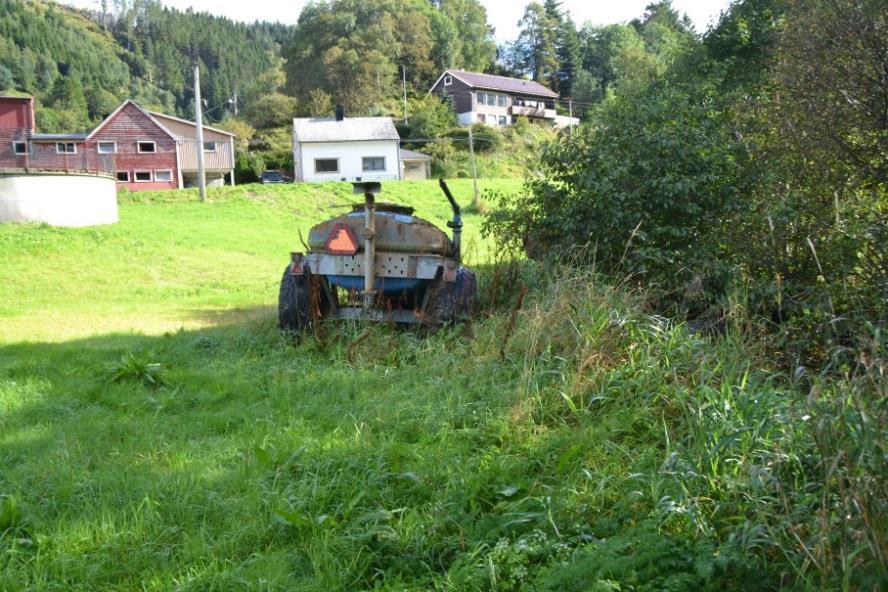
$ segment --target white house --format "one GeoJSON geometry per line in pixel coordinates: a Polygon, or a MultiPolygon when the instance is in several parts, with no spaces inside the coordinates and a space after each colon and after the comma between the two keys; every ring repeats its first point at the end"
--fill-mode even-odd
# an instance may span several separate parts
{"type": "Polygon", "coordinates": [[[391,119],[386,117],[343,117],[341,111],[336,118],[295,118],[293,125],[293,146],[295,181],[368,181],[397,180],[401,178],[401,165],[399,151],[399,135],[391,119]]]}

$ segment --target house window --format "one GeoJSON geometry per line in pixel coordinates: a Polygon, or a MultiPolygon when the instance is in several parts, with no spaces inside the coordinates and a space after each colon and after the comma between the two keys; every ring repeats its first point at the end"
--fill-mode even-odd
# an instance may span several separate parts
{"type": "Polygon", "coordinates": [[[28,146],[27,142],[13,142],[13,148],[14,154],[19,155],[23,155],[28,153],[28,146]]]}
{"type": "Polygon", "coordinates": [[[444,77],[444,86],[448,86],[452,84],[452,77],[448,75],[444,77]]]}
{"type": "Polygon", "coordinates": [[[501,126],[503,126],[507,125],[507,120],[506,116],[499,116],[498,120],[498,124],[501,126]]]}
{"type": "Polygon", "coordinates": [[[168,169],[166,170],[154,170],[154,182],[172,182],[172,171],[168,169]]]}
{"type": "Polygon", "coordinates": [[[486,103],[486,93],[482,92],[478,92],[477,94],[476,92],[477,100],[477,104],[481,105],[485,105],[486,103]]]}
{"type": "MultiPolygon", "coordinates": [[[[138,141],[137,144],[137,149],[139,153],[156,153],[156,146],[155,142],[151,141],[138,141]]],[[[138,178],[138,172],[137,175],[138,178]]]]}
{"type": "Polygon", "coordinates": [[[493,115],[487,115],[486,120],[489,125],[496,125],[497,123],[497,116],[493,115]]]}
{"type": "Polygon", "coordinates": [[[497,95],[497,105],[500,107],[506,107],[507,105],[506,96],[504,95],[497,95]]]}
{"type": "Polygon", "coordinates": [[[76,147],[75,143],[71,142],[58,142],[56,145],[56,154],[76,154],[76,147]]]}
{"type": "Polygon", "coordinates": [[[135,182],[150,182],[152,179],[152,175],[151,171],[135,171],[134,174],[135,182]]]}
{"type": "Polygon", "coordinates": [[[364,172],[379,171],[384,171],[386,170],[384,157],[362,157],[362,169],[364,172]]]}
{"type": "Polygon", "coordinates": [[[486,117],[485,114],[477,114],[477,116],[478,122],[483,123],[487,122],[486,121],[486,117]]]}
{"type": "Polygon", "coordinates": [[[216,152],[217,148],[217,143],[214,141],[207,141],[203,142],[203,151],[206,152],[216,152]]]}
{"type": "Polygon", "coordinates": [[[339,171],[338,159],[315,159],[315,168],[314,166],[315,173],[335,173],[339,171]]]}
{"type": "Polygon", "coordinates": [[[116,142],[110,141],[102,141],[97,143],[97,149],[99,154],[113,154],[117,152],[116,147],[116,142]]]}
{"type": "Polygon", "coordinates": [[[127,171],[118,171],[116,174],[117,181],[120,182],[124,182],[128,183],[130,179],[129,172],[127,171]]]}

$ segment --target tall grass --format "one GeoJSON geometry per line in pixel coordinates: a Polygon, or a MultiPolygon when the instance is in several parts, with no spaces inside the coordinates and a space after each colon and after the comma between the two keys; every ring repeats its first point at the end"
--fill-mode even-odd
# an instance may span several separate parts
{"type": "Polygon", "coordinates": [[[272,311],[247,321],[156,337],[115,336],[60,344],[19,344],[0,347],[0,589],[144,590],[735,590],[820,589],[879,590],[888,583],[885,559],[886,360],[885,335],[874,329],[864,371],[842,377],[786,375],[765,351],[735,333],[708,339],[642,310],[642,294],[604,284],[594,273],[547,271],[526,263],[482,269],[483,314],[473,323],[429,335],[382,326],[324,325],[320,335],[292,342],[274,328],[272,311]],[[156,363],[165,370],[158,384],[146,378],[156,363]]]}

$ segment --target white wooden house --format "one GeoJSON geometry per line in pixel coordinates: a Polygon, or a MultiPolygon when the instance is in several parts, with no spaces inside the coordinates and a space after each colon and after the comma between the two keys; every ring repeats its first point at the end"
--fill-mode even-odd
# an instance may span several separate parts
{"type": "Polygon", "coordinates": [[[296,181],[369,181],[398,180],[402,177],[399,150],[399,135],[391,119],[386,117],[345,117],[318,118],[295,118],[293,125],[293,140],[294,174],[296,181]]]}

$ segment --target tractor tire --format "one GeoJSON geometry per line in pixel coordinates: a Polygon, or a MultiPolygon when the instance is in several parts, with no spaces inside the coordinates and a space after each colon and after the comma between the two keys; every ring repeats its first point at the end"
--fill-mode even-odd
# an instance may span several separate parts
{"type": "Polygon", "coordinates": [[[314,323],[330,313],[331,307],[321,293],[323,289],[322,282],[327,282],[326,278],[320,277],[312,277],[310,273],[292,274],[290,264],[284,270],[280,288],[278,307],[279,326],[283,330],[295,332],[299,332],[310,327],[314,323]]]}
{"type": "Polygon", "coordinates": [[[429,299],[426,311],[426,317],[431,324],[438,327],[462,321],[471,317],[475,310],[477,283],[474,273],[461,265],[457,270],[455,282],[445,282],[441,279],[431,288],[432,292],[429,299]]]}

